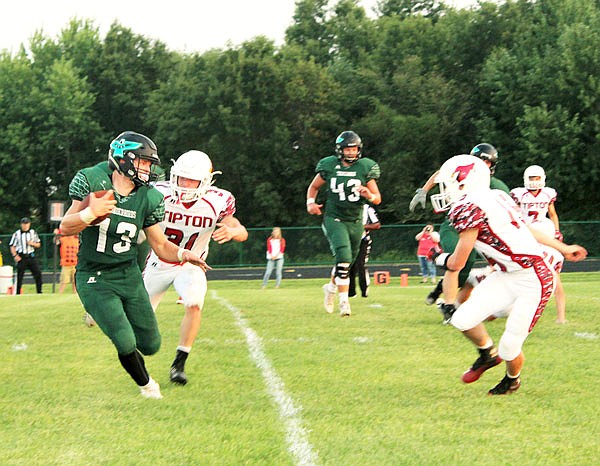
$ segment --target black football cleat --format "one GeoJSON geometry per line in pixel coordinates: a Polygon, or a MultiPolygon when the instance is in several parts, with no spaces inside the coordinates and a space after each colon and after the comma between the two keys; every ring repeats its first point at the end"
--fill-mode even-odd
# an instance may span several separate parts
{"type": "Polygon", "coordinates": [[[428,294],[425,300],[426,305],[431,305],[435,303],[439,298],[443,291],[443,280],[440,280],[437,284],[435,288],[428,294]]]}
{"type": "Polygon", "coordinates": [[[518,390],[521,384],[520,377],[512,378],[508,377],[508,375],[504,375],[506,376],[494,387],[488,391],[488,395],[492,396],[495,395],[502,395],[511,394],[518,390]]]}
{"type": "Polygon", "coordinates": [[[170,370],[170,381],[177,384],[183,385],[187,384],[188,379],[183,369],[184,368],[179,368],[175,366],[172,366],[170,370]]]}
{"type": "Polygon", "coordinates": [[[463,373],[461,380],[465,383],[472,383],[478,380],[485,371],[501,363],[502,359],[498,355],[496,347],[492,346],[491,348],[485,349],[479,349],[480,354],[479,358],[475,361],[470,369],[463,373]]]}

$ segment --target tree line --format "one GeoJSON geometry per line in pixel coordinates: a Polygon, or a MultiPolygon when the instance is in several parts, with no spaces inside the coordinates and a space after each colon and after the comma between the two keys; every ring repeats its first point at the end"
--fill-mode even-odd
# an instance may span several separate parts
{"type": "Polygon", "coordinates": [[[261,36],[235,46],[198,53],[178,53],[115,22],[103,39],[91,19],[72,19],[55,39],[38,32],[16,53],[0,52],[0,231],[13,231],[22,215],[32,216],[38,231],[50,231],[46,221],[49,200],[68,200],[68,183],[78,169],[106,159],[109,141],[124,129],[145,133],[156,142],[166,171],[172,159],[191,148],[208,152],[219,175],[216,184],[236,194],[239,219],[250,227],[315,225],[320,221],[305,214],[305,193],[318,159],[333,153],[335,136],[345,129],[352,129],[363,137],[364,153],[378,161],[383,171],[379,185],[384,198],[379,212],[384,223],[415,223],[438,219],[429,209],[410,213],[407,206],[414,192],[449,156],[467,152],[480,141],[494,144],[501,155],[496,175],[512,187],[522,185],[522,172],[531,163],[545,167],[549,185],[558,190],[557,210],[562,220],[598,219],[600,168],[600,12],[598,0],[510,0],[503,3],[483,2],[471,10],[456,10],[436,0],[380,0],[375,17],[369,17],[356,0],[298,0],[283,46],[261,36]]]}

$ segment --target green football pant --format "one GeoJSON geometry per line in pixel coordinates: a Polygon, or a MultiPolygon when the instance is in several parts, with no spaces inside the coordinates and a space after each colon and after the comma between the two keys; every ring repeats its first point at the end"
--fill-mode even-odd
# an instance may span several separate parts
{"type": "MultiPolygon", "coordinates": [[[[459,234],[450,224],[447,216],[442,223],[439,230],[440,236],[440,245],[443,251],[451,254],[455,249],[459,239],[459,234]]],[[[459,287],[461,287],[465,284],[471,270],[477,258],[477,253],[475,249],[473,249],[468,258],[463,268],[459,274],[459,287]]]]}
{"type": "Polygon", "coordinates": [[[335,257],[335,263],[346,263],[351,264],[357,256],[360,249],[360,244],[364,228],[360,221],[352,222],[344,222],[328,216],[323,218],[322,228],[330,246],[330,250],[335,257]]]}
{"type": "Polygon", "coordinates": [[[142,354],[149,355],[156,353],[159,349],[161,344],[161,338],[155,314],[144,286],[141,273],[137,265],[117,270],[96,272],[78,270],[76,274],[77,291],[86,311],[93,317],[97,325],[109,338],[117,349],[118,353],[124,355],[129,354],[138,349],[142,354]]]}

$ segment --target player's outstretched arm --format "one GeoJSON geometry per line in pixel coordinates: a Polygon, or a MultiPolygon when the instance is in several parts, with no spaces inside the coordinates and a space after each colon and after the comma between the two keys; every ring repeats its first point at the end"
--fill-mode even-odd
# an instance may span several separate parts
{"type": "Polygon", "coordinates": [[[201,257],[188,250],[179,247],[167,239],[158,223],[144,229],[148,242],[153,250],[158,256],[162,260],[170,262],[188,262],[201,268],[206,271],[211,269],[201,257]]]}

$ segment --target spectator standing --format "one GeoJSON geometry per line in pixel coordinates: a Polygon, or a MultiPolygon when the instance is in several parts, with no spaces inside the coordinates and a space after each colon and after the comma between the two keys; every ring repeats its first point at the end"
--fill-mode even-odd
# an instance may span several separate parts
{"type": "Polygon", "coordinates": [[[266,270],[263,279],[262,288],[266,287],[274,268],[276,272],[276,288],[279,288],[282,280],[282,273],[284,262],[284,254],[286,246],[286,240],[282,237],[282,233],[280,227],[274,227],[270,236],[267,240],[267,250],[266,254],[267,262],[266,270]]]}
{"type": "Polygon", "coordinates": [[[350,269],[349,297],[356,296],[356,276],[358,275],[359,286],[361,290],[361,296],[365,298],[368,297],[368,289],[370,282],[370,278],[367,265],[371,250],[372,240],[369,232],[380,229],[381,225],[375,209],[370,204],[364,204],[363,209],[363,221],[364,229],[358,255],[350,269]]]}
{"type": "Polygon", "coordinates": [[[27,217],[23,217],[20,222],[20,229],[15,232],[12,236],[9,244],[11,252],[17,266],[17,283],[16,294],[21,294],[22,287],[25,269],[29,269],[34,277],[36,288],[38,294],[42,293],[42,275],[35,254],[35,250],[41,247],[41,243],[38,234],[31,227],[31,220],[27,217]]]}
{"type": "Polygon", "coordinates": [[[422,283],[426,283],[430,279],[432,283],[436,284],[436,267],[432,257],[434,253],[438,253],[442,250],[439,245],[440,239],[439,233],[435,232],[434,229],[433,224],[429,223],[414,237],[418,242],[417,254],[422,274],[422,283]]]}
{"type": "Polygon", "coordinates": [[[75,268],[77,264],[77,256],[79,249],[79,239],[78,235],[63,235],[58,228],[54,230],[56,244],[60,245],[60,264],[61,268],[59,294],[64,292],[67,285],[71,284],[73,293],[77,293],[75,283],[75,268]]]}

